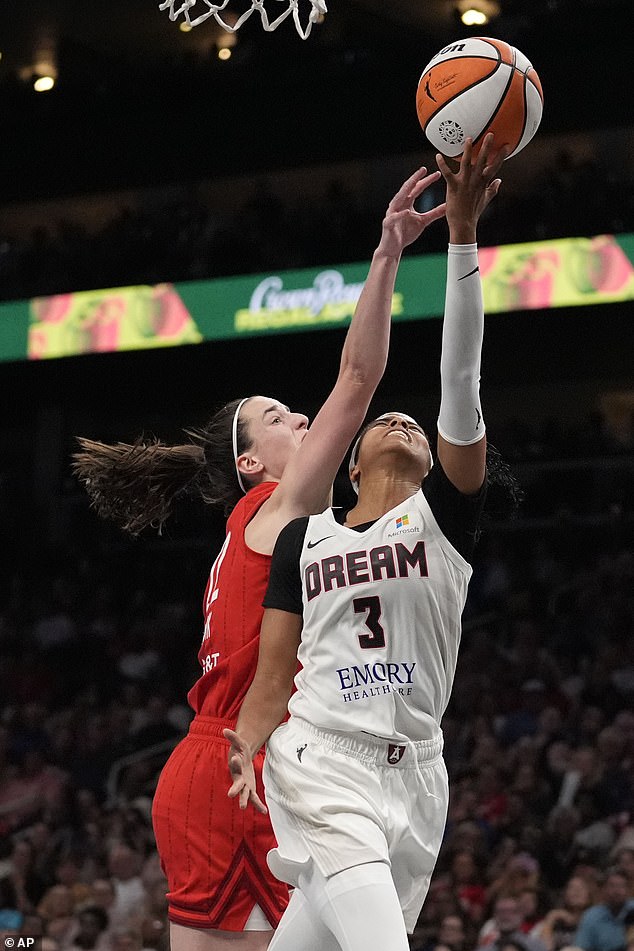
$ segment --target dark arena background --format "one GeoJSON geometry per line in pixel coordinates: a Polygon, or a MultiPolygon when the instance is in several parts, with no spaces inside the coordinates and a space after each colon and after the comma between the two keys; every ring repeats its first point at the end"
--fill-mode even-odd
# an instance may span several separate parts
{"type": "MultiPolygon", "coordinates": [[[[634,149],[629,2],[613,0],[473,0],[490,22],[466,27],[463,0],[329,0],[327,15],[302,42],[289,19],[268,35],[255,15],[232,37],[210,21],[185,32],[150,0],[3,2],[0,6],[0,393],[0,935],[37,937],[43,950],[168,951],[165,886],[154,845],[149,811],[157,774],[191,719],[185,695],[196,677],[202,596],[209,568],[225,536],[222,517],[184,499],[163,532],[130,540],[96,517],[70,471],[76,436],[127,441],[141,434],[177,441],[230,398],[262,392],[312,416],[333,384],[351,305],[345,288],[363,281],[387,203],[405,176],[435,159],[416,120],[415,91],[422,68],[442,45],[469,35],[499,36],[524,51],[540,74],[545,98],[543,121],[533,141],[504,167],[501,193],[480,222],[480,248],[495,249],[483,274],[487,312],[481,389],[489,439],[512,468],[526,496],[516,516],[491,514],[477,550],[453,697],[443,723],[452,797],[443,849],[411,946],[418,951],[513,947],[522,951],[625,951],[634,944],[624,905],[617,935],[591,943],[576,929],[586,908],[606,900],[615,867],[634,900],[634,499],[634,149]],[[325,272],[335,272],[338,306],[267,305],[262,283],[275,276],[283,290],[314,289],[325,272]]],[[[442,221],[431,226],[403,260],[387,371],[371,410],[404,409],[435,433],[447,231],[442,221]]],[[[342,472],[335,485],[335,502],[345,505],[351,493],[342,472]]]]}

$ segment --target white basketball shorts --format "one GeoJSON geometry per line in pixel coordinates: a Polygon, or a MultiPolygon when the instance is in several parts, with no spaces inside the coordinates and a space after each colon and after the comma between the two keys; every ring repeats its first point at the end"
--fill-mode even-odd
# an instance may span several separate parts
{"type": "Polygon", "coordinates": [[[321,730],[293,716],[273,733],[268,742],[263,774],[267,803],[279,847],[268,853],[269,868],[281,880],[296,886],[298,873],[311,858],[326,878],[347,868],[381,860],[390,866],[408,932],[412,932],[425,899],[444,833],[448,803],[448,777],[442,754],[442,733],[435,740],[394,744],[368,734],[347,734],[321,730]]]}

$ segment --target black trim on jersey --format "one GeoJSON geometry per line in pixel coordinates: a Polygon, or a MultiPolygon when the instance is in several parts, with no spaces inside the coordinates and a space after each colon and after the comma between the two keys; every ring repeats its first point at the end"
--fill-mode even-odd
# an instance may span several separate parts
{"type": "MultiPolygon", "coordinates": [[[[439,527],[449,542],[467,561],[471,561],[476,540],[478,526],[486,498],[486,480],[478,493],[474,495],[464,495],[450,482],[437,459],[433,467],[423,483],[422,489],[439,527]]],[[[308,517],[300,517],[290,522],[280,533],[273,552],[269,582],[263,606],[303,615],[302,582],[299,571],[299,566],[308,524],[308,517]]],[[[334,509],[333,513],[337,523],[344,524],[348,513],[345,509],[334,509]]],[[[371,527],[375,520],[351,527],[361,533],[371,527]]]]}
{"type": "Polygon", "coordinates": [[[478,528],[487,496],[487,484],[486,477],[478,493],[471,495],[463,494],[454,486],[445,473],[439,460],[436,459],[432,468],[422,485],[422,490],[442,532],[455,549],[471,564],[478,533],[478,528]]]}
{"type": "Polygon", "coordinates": [[[262,605],[266,608],[274,608],[303,616],[302,584],[299,568],[309,517],[304,515],[289,522],[280,533],[274,548],[268,585],[262,605]]]}

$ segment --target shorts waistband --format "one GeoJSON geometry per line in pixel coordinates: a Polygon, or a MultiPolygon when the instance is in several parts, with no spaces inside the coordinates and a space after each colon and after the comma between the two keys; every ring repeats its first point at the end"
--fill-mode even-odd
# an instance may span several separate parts
{"type": "Polygon", "coordinates": [[[189,733],[193,735],[197,735],[213,737],[220,737],[224,739],[223,734],[223,730],[227,728],[231,729],[235,729],[235,719],[209,717],[201,715],[196,715],[189,726],[189,733]]]}
{"type": "Polygon", "coordinates": [[[415,765],[431,765],[441,758],[443,749],[443,735],[441,730],[434,739],[415,741],[411,740],[401,743],[369,734],[350,734],[318,728],[304,720],[292,716],[289,723],[301,728],[302,733],[312,736],[316,741],[327,746],[336,752],[351,756],[370,765],[387,765],[405,768],[415,765]]]}

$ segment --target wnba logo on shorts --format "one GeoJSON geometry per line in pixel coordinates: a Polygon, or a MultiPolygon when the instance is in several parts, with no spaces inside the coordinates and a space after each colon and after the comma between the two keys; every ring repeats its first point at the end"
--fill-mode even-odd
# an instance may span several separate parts
{"type": "Polygon", "coordinates": [[[393,764],[399,763],[403,756],[406,748],[404,745],[389,744],[388,749],[387,759],[388,763],[393,764]]]}

